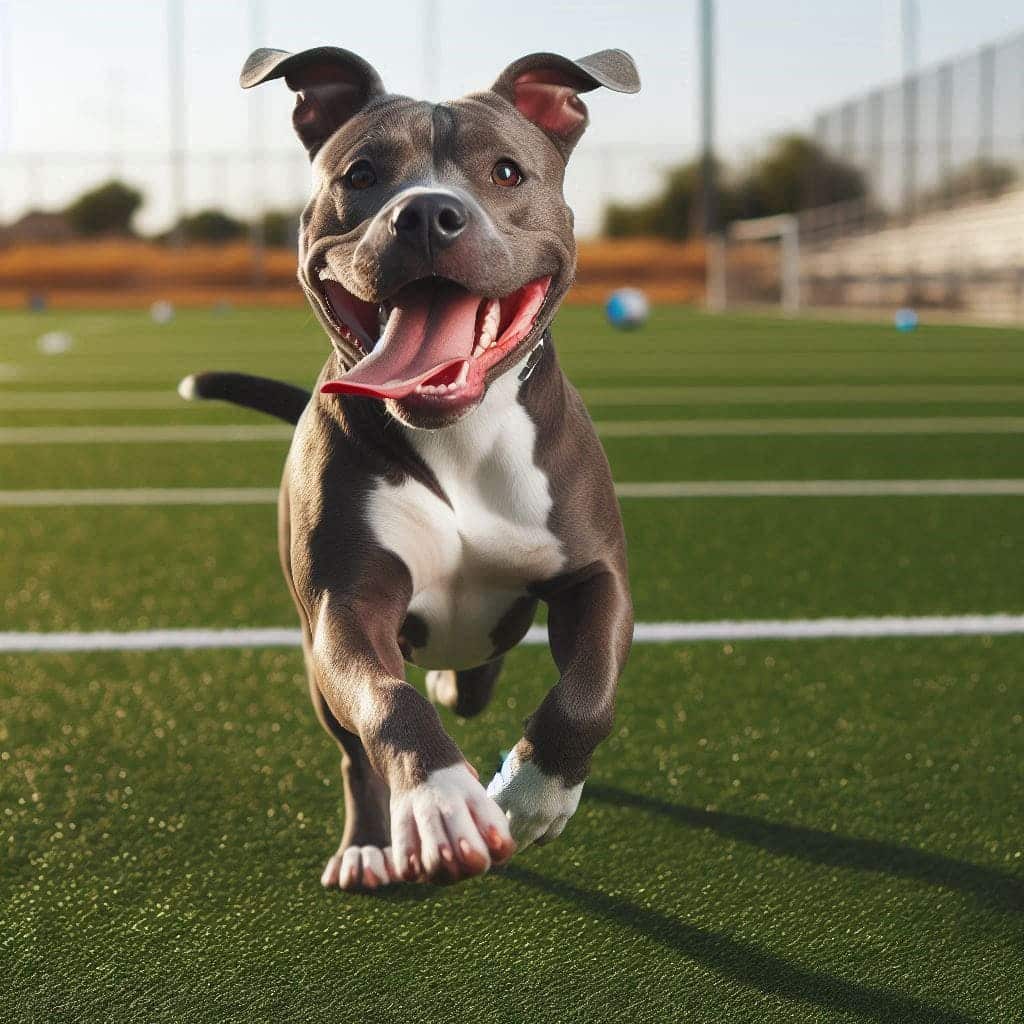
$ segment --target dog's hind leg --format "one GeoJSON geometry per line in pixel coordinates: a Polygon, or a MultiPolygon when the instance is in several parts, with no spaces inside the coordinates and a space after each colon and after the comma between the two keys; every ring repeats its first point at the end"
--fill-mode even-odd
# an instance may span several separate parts
{"type": "Polygon", "coordinates": [[[462,717],[473,717],[482,712],[489,703],[502,668],[504,659],[500,657],[483,665],[464,670],[437,670],[426,673],[426,683],[428,694],[434,702],[449,708],[462,717]]]}
{"type": "Polygon", "coordinates": [[[342,751],[341,771],[345,802],[345,815],[343,835],[337,851],[328,861],[320,879],[325,888],[360,889],[373,889],[397,880],[391,856],[390,838],[389,789],[372,767],[360,739],[340,725],[325,702],[314,677],[310,672],[310,690],[317,716],[325,728],[337,741],[342,751]]]}

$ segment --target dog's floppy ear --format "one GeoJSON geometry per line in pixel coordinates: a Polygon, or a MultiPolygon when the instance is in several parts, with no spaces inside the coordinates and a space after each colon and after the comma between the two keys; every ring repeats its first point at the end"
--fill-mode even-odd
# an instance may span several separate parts
{"type": "Polygon", "coordinates": [[[298,94],[292,118],[294,128],[312,158],[327,139],[346,121],[365,106],[372,98],[383,95],[385,90],[378,74],[370,64],[354,53],[335,47],[318,47],[294,54],[276,49],[257,49],[247,58],[240,75],[240,85],[247,89],[273,79],[283,78],[290,89],[298,94]]]}
{"type": "Polygon", "coordinates": [[[567,159],[586,127],[589,114],[579,95],[602,86],[619,92],[634,93],[640,90],[639,76],[632,58],[620,49],[608,49],[574,60],[552,53],[536,53],[521,58],[507,67],[492,86],[493,90],[513,104],[521,114],[544,131],[567,159]]]}

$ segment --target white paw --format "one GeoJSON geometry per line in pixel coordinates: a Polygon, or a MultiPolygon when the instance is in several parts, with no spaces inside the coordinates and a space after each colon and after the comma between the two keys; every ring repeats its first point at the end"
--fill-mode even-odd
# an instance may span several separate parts
{"type": "Polygon", "coordinates": [[[536,843],[545,843],[559,836],[578,807],[583,787],[583,782],[571,787],[564,786],[558,778],[546,775],[530,761],[521,758],[515,747],[509,754],[487,788],[487,792],[497,803],[507,816],[512,837],[520,848],[536,843]]]}
{"type": "Polygon", "coordinates": [[[381,848],[374,846],[351,846],[331,857],[321,875],[321,884],[326,888],[340,888],[345,890],[364,889],[375,889],[400,880],[393,864],[392,847],[381,848]]]}
{"type": "Polygon", "coordinates": [[[426,673],[426,687],[429,698],[435,703],[450,708],[455,708],[458,696],[456,674],[453,670],[431,670],[426,673]]]}
{"type": "Polygon", "coordinates": [[[406,880],[456,881],[486,871],[493,861],[499,862],[510,856],[514,849],[506,819],[464,763],[432,772],[425,782],[405,792],[391,792],[391,831],[395,863],[399,875],[406,880]]]}

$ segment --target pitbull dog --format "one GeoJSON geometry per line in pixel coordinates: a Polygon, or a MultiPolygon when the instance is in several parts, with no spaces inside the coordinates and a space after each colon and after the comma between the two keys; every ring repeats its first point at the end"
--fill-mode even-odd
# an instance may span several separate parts
{"type": "Polygon", "coordinates": [[[312,161],[314,191],[301,217],[299,280],[334,347],[312,396],[293,386],[237,374],[200,374],[182,382],[185,397],[222,398],[297,423],[280,490],[279,537],[282,566],[300,616],[311,695],[321,722],[340,744],[346,806],[344,836],[321,876],[324,886],[372,889],[398,880],[453,881],[484,872],[520,847],[556,838],[577,808],[593,751],[611,729],[616,685],[630,646],[633,625],[623,530],[609,467],[583,404],[559,367],[548,333],[553,315],[575,276],[574,220],[561,191],[566,162],[588,121],[580,94],[602,86],[625,93],[640,88],[633,60],[617,49],[574,60],[543,52],[524,57],[506,69],[489,90],[437,105],[387,93],[371,65],[344,49],[322,47],[298,53],[261,49],[249,56],[240,78],[244,88],[282,77],[297,96],[292,122],[312,161]],[[426,699],[404,680],[404,661],[425,667],[429,696],[465,717],[480,713],[492,695],[505,653],[524,637],[540,600],[546,601],[551,652],[560,674],[486,791],[426,699]]]}

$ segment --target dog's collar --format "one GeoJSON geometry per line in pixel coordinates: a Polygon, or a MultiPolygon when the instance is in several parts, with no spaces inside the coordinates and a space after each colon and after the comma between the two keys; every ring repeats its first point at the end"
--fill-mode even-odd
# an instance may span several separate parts
{"type": "Polygon", "coordinates": [[[338,358],[344,371],[351,369],[362,355],[358,352],[347,351],[339,340],[330,334],[329,339],[334,352],[338,358]]]}
{"type": "Polygon", "coordinates": [[[530,376],[536,367],[541,357],[545,339],[543,335],[527,357],[525,365],[518,375],[518,381],[521,383],[526,381],[530,376]]]}

